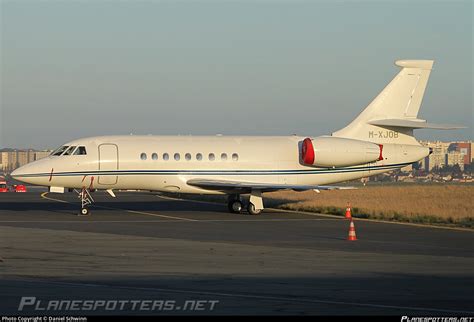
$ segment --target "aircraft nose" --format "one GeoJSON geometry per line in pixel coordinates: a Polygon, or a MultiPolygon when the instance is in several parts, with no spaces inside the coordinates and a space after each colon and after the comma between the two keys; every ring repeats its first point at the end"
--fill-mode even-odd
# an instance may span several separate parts
{"type": "Polygon", "coordinates": [[[31,164],[27,164],[25,165],[20,167],[10,173],[10,175],[13,179],[27,183],[33,183],[34,185],[34,178],[32,178],[37,171],[36,167],[31,164]]]}
{"type": "Polygon", "coordinates": [[[24,169],[28,167],[28,165],[26,165],[16,169],[12,172],[10,174],[11,177],[17,180],[21,180],[21,178],[28,172],[24,169]]]}
{"type": "Polygon", "coordinates": [[[47,173],[50,171],[45,170],[51,165],[42,159],[42,160],[35,161],[28,164],[22,166],[10,173],[10,176],[14,179],[25,183],[37,185],[44,185],[48,183],[48,177],[47,173]]]}

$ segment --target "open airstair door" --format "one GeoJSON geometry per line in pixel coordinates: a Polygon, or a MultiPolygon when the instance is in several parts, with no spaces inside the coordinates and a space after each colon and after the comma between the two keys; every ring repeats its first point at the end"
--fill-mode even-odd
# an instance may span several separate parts
{"type": "Polygon", "coordinates": [[[108,185],[115,185],[117,182],[118,159],[118,147],[114,144],[110,144],[106,143],[98,146],[99,152],[99,170],[101,174],[99,175],[98,182],[99,184],[108,185]]]}

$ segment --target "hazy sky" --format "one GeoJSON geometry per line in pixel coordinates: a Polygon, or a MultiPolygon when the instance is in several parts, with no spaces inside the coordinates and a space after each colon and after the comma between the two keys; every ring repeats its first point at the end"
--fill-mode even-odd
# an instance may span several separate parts
{"type": "Polygon", "coordinates": [[[344,126],[356,116],[399,71],[393,63],[396,59],[436,59],[419,117],[433,122],[465,124],[469,129],[453,131],[417,130],[417,137],[424,139],[473,139],[473,43],[472,32],[473,6],[471,1],[249,1],[20,1],[1,1],[1,70],[0,147],[51,148],[74,138],[105,134],[228,134],[281,135],[294,134],[312,136],[330,133],[344,126]]]}

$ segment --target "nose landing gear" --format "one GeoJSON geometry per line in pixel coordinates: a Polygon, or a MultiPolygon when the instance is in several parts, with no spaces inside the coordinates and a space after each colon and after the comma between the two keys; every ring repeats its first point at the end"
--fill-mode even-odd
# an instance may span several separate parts
{"type": "Polygon", "coordinates": [[[82,216],[86,216],[90,215],[90,211],[88,206],[92,204],[94,201],[93,197],[92,197],[88,188],[83,187],[80,192],[76,190],[75,190],[78,194],[78,198],[81,199],[81,210],[79,215],[82,216]]]}

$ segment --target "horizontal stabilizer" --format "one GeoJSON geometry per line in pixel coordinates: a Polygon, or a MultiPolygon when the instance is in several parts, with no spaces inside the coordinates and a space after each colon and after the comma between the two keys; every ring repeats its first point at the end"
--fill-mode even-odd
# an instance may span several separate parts
{"type": "Polygon", "coordinates": [[[431,70],[433,66],[434,61],[432,60],[397,60],[395,63],[397,66],[405,68],[418,68],[426,70],[431,70]]]}
{"type": "Polygon", "coordinates": [[[437,129],[444,130],[457,129],[466,128],[462,126],[450,124],[439,124],[429,123],[424,120],[418,119],[383,119],[379,120],[368,121],[368,124],[384,127],[398,127],[416,129],[437,129]]]}

